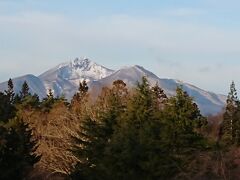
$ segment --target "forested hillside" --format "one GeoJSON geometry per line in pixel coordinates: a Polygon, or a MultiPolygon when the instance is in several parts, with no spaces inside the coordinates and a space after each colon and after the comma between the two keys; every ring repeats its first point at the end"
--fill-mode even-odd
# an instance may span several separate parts
{"type": "Polygon", "coordinates": [[[51,88],[48,94],[43,100],[39,100],[38,94],[30,94],[27,82],[23,83],[22,88],[19,94],[14,93],[14,85],[11,78],[8,82],[8,90],[0,93],[0,179],[79,179],[100,180],[157,179],[237,179],[240,174],[240,102],[237,96],[234,82],[231,85],[230,92],[228,96],[226,110],[217,116],[213,117],[206,117],[202,116],[198,107],[192,98],[183,90],[181,86],[176,89],[176,95],[169,98],[158,84],[152,87],[144,76],[141,82],[131,89],[121,80],[114,81],[111,87],[104,87],[98,98],[93,100],[86,81],[80,82],[78,90],[70,102],[63,97],[54,97],[51,88]]]}

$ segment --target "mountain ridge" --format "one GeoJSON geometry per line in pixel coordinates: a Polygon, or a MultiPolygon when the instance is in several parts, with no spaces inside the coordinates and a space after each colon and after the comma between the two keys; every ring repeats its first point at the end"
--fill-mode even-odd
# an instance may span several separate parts
{"type": "MultiPolygon", "coordinates": [[[[192,96],[198,105],[201,111],[205,115],[216,114],[220,112],[225,107],[226,96],[207,91],[200,88],[191,84],[175,79],[164,79],[160,78],[156,75],[150,71],[141,66],[137,65],[130,66],[126,66],[115,71],[107,68],[92,61],[87,58],[75,58],[74,60],[62,63],[46,71],[38,76],[33,75],[29,74],[15,78],[13,80],[15,87],[15,92],[19,92],[21,88],[21,84],[25,81],[29,83],[30,92],[38,94],[41,99],[45,97],[49,89],[53,91],[55,96],[59,96],[64,95],[69,101],[78,89],[79,82],[85,79],[88,83],[90,90],[94,90],[99,93],[102,87],[107,86],[111,86],[112,82],[120,79],[124,81],[128,86],[130,88],[134,87],[138,82],[140,82],[143,76],[147,77],[151,86],[157,83],[165,92],[169,96],[175,95],[175,91],[177,86],[182,86],[185,91],[187,91],[190,96],[192,96]]],[[[0,83],[0,91],[4,91],[7,87],[7,82],[2,82],[4,83],[0,83]]]]}

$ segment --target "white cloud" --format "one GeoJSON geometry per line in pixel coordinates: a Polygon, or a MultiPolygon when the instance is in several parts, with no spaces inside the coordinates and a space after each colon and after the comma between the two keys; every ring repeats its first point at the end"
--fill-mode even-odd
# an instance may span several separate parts
{"type": "MultiPolygon", "coordinates": [[[[140,18],[121,15],[119,16],[105,17],[101,17],[97,19],[90,19],[89,21],[80,19],[68,18],[58,15],[32,12],[14,16],[0,16],[0,25],[10,32],[19,33],[26,37],[27,40],[29,36],[34,38],[29,41],[41,42],[46,37],[54,40],[57,39],[63,43],[74,39],[83,44],[89,44],[94,46],[98,46],[103,43],[109,46],[135,45],[147,48],[155,48],[161,50],[161,52],[201,53],[223,53],[240,52],[240,32],[237,30],[222,29],[218,27],[213,27],[209,25],[194,24],[179,22],[172,22],[158,18],[140,18]]],[[[51,46],[51,43],[49,45],[45,44],[43,46],[51,46]]],[[[75,42],[74,41],[72,45],[73,47],[75,42]]]]}
{"type": "MultiPolygon", "coordinates": [[[[235,54],[239,57],[240,47],[240,33],[239,29],[227,29],[213,26],[206,24],[201,24],[181,22],[176,22],[158,17],[154,18],[146,18],[121,15],[83,19],[79,19],[75,17],[66,17],[56,14],[50,14],[38,12],[29,12],[10,16],[0,16],[0,51],[1,57],[0,61],[11,62],[18,65],[14,69],[12,65],[1,66],[0,71],[4,73],[12,71],[16,71],[20,73],[34,73],[38,74],[47,68],[70,57],[78,55],[89,55],[103,60],[106,56],[111,62],[123,60],[123,62],[117,62],[113,64],[125,64],[131,61],[146,64],[150,67],[149,61],[154,61],[155,56],[160,56],[177,63],[182,61],[187,53],[194,56],[213,54],[220,57],[229,54],[235,54]],[[152,49],[153,54],[147,57],[150,53],[145,50],[152,49]],[[175,59],[170,55],[175,54],[175,59]],[[178,55],[183,57],[178,59],[178,55]],[[132,59],[127,59],[131,56],[132,59]]],[[[187,71],[191,66],[189,65],[173,68],[169,72],[168,65],[163,65],[158,69],[152,67],[158,75],[164,74],[165,76],[183,78],[183,80],[190,81],[198,80],[199,86],[203,85],[209,78],[216,81],[215,85],[222,82],[218,78],[220,77],[226,81],[233,76],[231,72],[238,73],[237,67],[232,71],[228,69],[219,71],[215,73],[210,77],[204,76],[203,73],[197,74],[199,68],[197,66],[200,64],[205,67],[206,62],[198,62],[193,57],[192,62],[193,70],[187,71]],[[230,73],[227,77],[224,73],[230,73]]],[[[181,15],[188,15],[196,13],[188,9],[183,9],[175,13],[181,15]]]]}

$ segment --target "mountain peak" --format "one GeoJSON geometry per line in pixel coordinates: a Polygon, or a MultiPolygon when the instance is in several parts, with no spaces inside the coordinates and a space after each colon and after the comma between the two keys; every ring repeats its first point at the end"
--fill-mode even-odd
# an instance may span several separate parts
{"type": "Polygon", "coordinates": [[[85,57],[81,58],[76,58],[73,60],[63,63],[59,64],[56,68],[51,69],[39,76],[42,79],[50,79],[48,80],[53,79],[56,77],[67,80],[75,80],[79,82],[79,80],[83,80],[84,79],[88,81],[93,80],[97,80],[105,77],[109,75],[114,72],[114,71],[98,64],[92,61],[85,57]]]}
{"type": "Polygon", "coordinates": [[[83,58],[75,58],[74,60],[70,61],[70,66],[76,69],[80,68],[84,70],[85,69],[87,69],[91,66],[96,65],[98,65],[87,58],[85,57],[83,58]]]}
{"type": "MultiPolygon", "coordinates": [[[[75,92],[77,91],[80,81],[85,80],[87,81],[90,89],[97,94],[98,92],[100,93],[102,87],[111,86],[113,81],[121,79],[127,84],[129,88],[136,86],[137,82],[141,82],[143,76],[147,77],[150,85],[154,85],[157,83],[165,92],[169,97],[175,95],[175,91],[177,86],[182,85],[183,89],[188,92],[189,95],[192,96],[204,115],[215,114],[219,113],[221,111],[225,104],[226,97],[224,96],[205,91],[192,85],[178,80],[172,79],[161,79],[156,75],[143,67],[138,65],[126,66],[116,71],[111,70],[92,61],[85,57],[81,58],[76,58],[70,61],[61,64],[49,70],[37,77],[30,75],[26,75],[22,77],[16,78],[13,79],[15,87],[15,91],[18,92],[21,90],[21,85],[25,80],[28,82],[31,92],[39,94],[41,98],[45,97],[49,89],[53,90],[55,96],[59,96],[64,94],[66,98],[70,100],[75,92]]],[[[5,82],[0,84],[0,90],[5,91],[7,88],[7,82],[5,82]]]]}

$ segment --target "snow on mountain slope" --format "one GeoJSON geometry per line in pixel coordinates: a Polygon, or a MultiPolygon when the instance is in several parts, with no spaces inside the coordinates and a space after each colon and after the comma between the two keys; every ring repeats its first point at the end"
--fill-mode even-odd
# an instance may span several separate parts
{"type": "Polygon", "coordinates": [[[70,99],[73,94],[77,91],[79,84],[79,82],[85,79],[88,82],[101,79],[113,73],[114,71],[97,64],[93,62],[86,58],[81,58],[83,59],[76,58],[75,60],[65,63],[63,63],[59,65],[54,68],[49,70],[38,77],[41,79],[44,84],[46,89],[52,89],[55,95],[62,95],[62,94],[66,96],[66,98],[70,99]]]}
{"type": "MultiPolygon", "coordinates": [[[[137,84],[137,81],[141,82],[143,76],[147,77],[151,85],[155,85],[157,82],[160,87],[164,89],[165,93],[169,96],[175,95],[176,87],[181,85],[185,91],[187,91],[189,95],[193,97],[195,101],[198,105],[201,111],[204,115],[215,114],[219,113],[223,108],[225,106],[226,96],[216,94],[211,92],[205,91],[193,85],[176,80],[172,79],[161,79],[156,75],[140,66],[135,65],[130,67],[125,67],[117,71],[111,70],[95,63],[86,58],[78,59],[77,57],[75,60],[65,63],[60,64],[54,68],[49,70],[37,77],[33,75],[28,75],[13,79],[15,87],[15,91],[19,92],[24,81],[27,81],[28,84],[32,93],[37,93],[40,98],[44,98],[46,95],[49,89],[53,90],[55,96],[65,95],[68,100],[70,100],[78,88],[79,82],[85,79],[87,81],[90,88],[90,91],[97,95],[101,91],[102,87],[107,86],[111,86],[113,81],[121,79],[131,88],[137,84]]],[[[0,91],[4,91],[7,87],[7,82],[5,82],[0,84],[0,91]]]]}
{"type": "Polygon", "coordinates": [[[182,86],[184,90],[188,92],[188,94],[194,98],[194,100],[198,105],[201,111],[204,115],[215,114],[219,113],[223,108],[225,104],[226,98],[226,97],[222,95],[218,95],[210,92],[205,91],[192,85],[176,80],[172,79],[161,79],[156,76],[156,75],[140,66],[133,66],[131,67],[126,67],[119,70],[115,72],[111,75],[98,81],[94,81],[89,84],[91,89],[100,89],[105,86],[109,86],[111,85],[113,81],[120,79],[124,81],[129,87],[134,87],[137,83],[138,82],[136,81],[141,82],[142,77],[145,76],[147,77],[151,85],[155,85],[157,82],[160,87],[164,89],[165,93],[169,96],[171,96],[175,95],[175,91],[178,86],[182,86]]]}
{"type": "MultiPolygon", "coordinates": [[[[14,88],[15,93],[19,93],[21,90],[22,85],[24,82],[25,81],[27,82],[31,93],[34,94],[34,93],[38,94],[39,97],[42,98],[46,97],[46,92],[45,87],[41,80],[37,77],[33,75],[29,74],[30,75],[27,75],[12,79],[13,80],[14,88]]],[[[8,87],[8,83],[6,82],[2,82],[4,83],[0,83],[0,91],[3,91],[7,89],[8,87]]]]}

